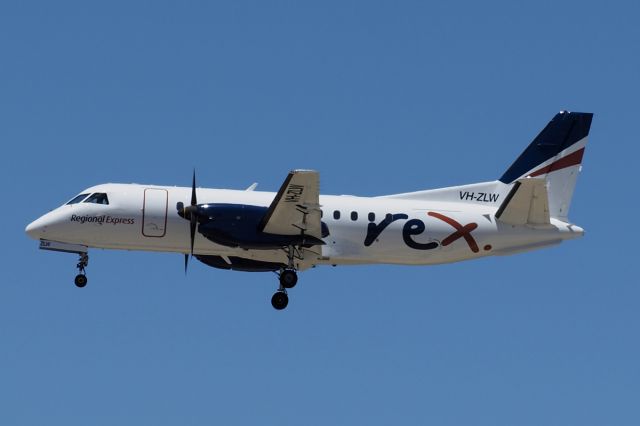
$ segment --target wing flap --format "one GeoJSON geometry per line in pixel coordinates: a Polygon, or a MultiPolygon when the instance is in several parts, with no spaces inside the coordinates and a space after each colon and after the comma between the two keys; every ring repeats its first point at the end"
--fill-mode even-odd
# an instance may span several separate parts
{"type": "Polygon", "coordinates": [[[320,239],[322,236],[319,197],[319,175],[317,171],[307,170],[293,170],[289,174],[280,188],[261,223],[260,230],[265,233],[283,235],[308,235],[320,239]]]}
{"type": "Polygon", "coordinates": [[[512,225],[521,225],[542,226],[550,224],[549,205],[549,199],[545,179],[525,178],[517,181],[496,213],[496,218],[504,223],[512,225]]]}

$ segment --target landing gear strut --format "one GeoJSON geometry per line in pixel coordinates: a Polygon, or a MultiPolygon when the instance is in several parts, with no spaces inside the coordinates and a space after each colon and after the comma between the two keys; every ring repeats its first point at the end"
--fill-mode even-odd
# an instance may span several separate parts
{"type": "Polygon", "coordinates": [[[278,290],[272,297],[271,302],[273,307],[277,310],[282,310],[286,308],[288,304],[288,300],[287,289],[293,288],[297,283],[298,279],[294,261],[294,257],[302,258],[299,250],[292,246],[290,246],[285,249],[288,259],[288,263],[287,268],[282,269],[279,274],[279,281],[280,285],[278,290]]]}
{"type": "Polygon", "coordinates": [[[76,276],[74,280],[75,285],[80,288],[85,287],[88,281],[86,274],[85,269],[88,265],[89,258],[87,252],[82,252],[84,253],[79,253],[80,258],[78,263],[77,268],[79,272],[76,276]]]}

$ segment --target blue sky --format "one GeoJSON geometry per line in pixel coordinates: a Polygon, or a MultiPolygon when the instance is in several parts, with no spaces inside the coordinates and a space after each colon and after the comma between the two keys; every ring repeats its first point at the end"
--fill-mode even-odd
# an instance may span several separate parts
{"type": "Polygon", "coordinates": [[[0,423],[13,425],[246,424],[639,425],[640,357],[635,215],[639,204],[634,190],[640,66],[637,2],[354,2],[332,2],[5,2],[0,7],[0,158],[4,195],[4,249],[0,298],[0,423]],[[92,251],[87,289],[73,287],[75,256],[41,251],[24,233],[24,225],[89,186],[106,181],[188,185],[195,166],[201,186],[243,188],[257,180],[260,189],[275,191],[291,168],[319,169],[323,193],[375,195],[489,180],[499,177],[548,120],[561,109],[596,113],[570,217],[587,231],[586,238],[540,252],[436,267],[363,266],[316,269],[302,274],[286,311],[276,313],[268,302],[277,285],[274,275],[218,271],[194,261],[185,278],[180,254],[92,251]]]}

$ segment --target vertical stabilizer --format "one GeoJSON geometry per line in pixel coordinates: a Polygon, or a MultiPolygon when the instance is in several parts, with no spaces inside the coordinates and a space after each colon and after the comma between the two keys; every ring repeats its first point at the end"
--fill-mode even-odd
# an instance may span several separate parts
{"type": "Polygon", "coordinates": [[[546,180],[549,201],[549,210],[550,216],[567,222],[568,214],[571,200],[580,168],[592,120],[594,114],[560,111],[547,125],[503,175],[499,180],[506,184],[510,184],[522,178],[533,177],[546,180]]]}

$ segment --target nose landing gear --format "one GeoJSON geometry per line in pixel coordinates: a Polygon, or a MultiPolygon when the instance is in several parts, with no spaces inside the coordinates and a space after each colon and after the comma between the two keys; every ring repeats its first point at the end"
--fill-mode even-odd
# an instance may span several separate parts
{"type": "Polygon", "coordinates": [[[87,253],[85,252],[79,254],[80,257],[77,266],[76,266],[79,272],[76,276],[74,280],[75,285],[80,288],[85,287],[88,281],[86,274],[85,269],[88,265],[89,258],[87,253]]]}

